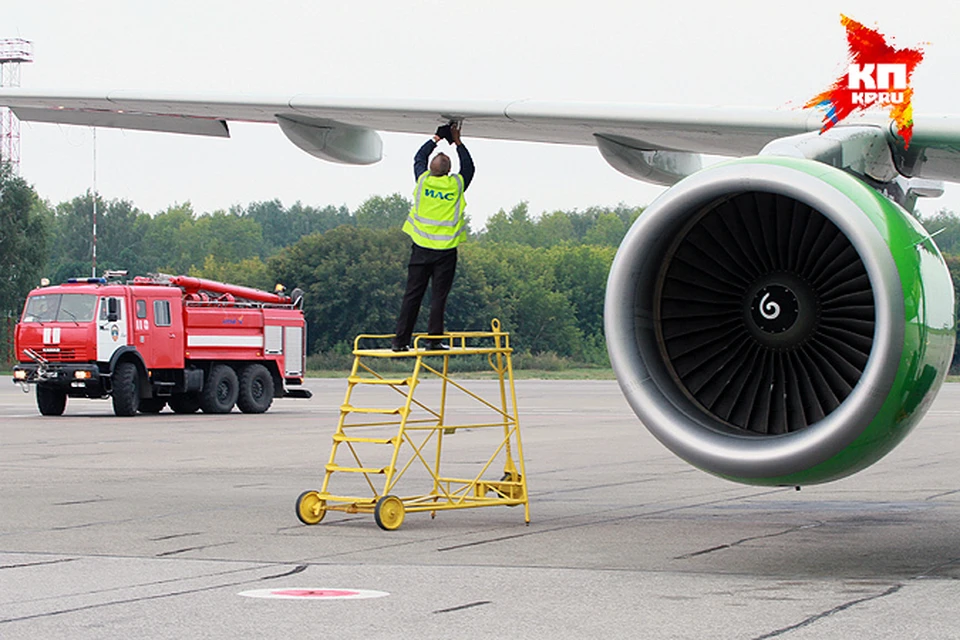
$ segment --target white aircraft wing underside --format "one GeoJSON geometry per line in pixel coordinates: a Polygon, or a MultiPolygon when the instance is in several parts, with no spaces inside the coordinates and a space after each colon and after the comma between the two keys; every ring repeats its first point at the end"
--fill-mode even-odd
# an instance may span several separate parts
{"type": "MultiPolygon", "coordinates": [[[[193,94],[124,91],[104,92],[63,92],[0,88],[0,106],[8,106],[23,120],[219,136],[228,136],[228,121],[276,123],[283,119],[320,127],[340,126],[376,131],[430,134],[439,125],[455,119],[465,121],[464,132],[471,137],[536,142],[597,146],[596,136],[617,139],[638,150],[658,150],[731,156],[754,155],[773,139],[820,130],[822,114],[818,111],[587,103],[562,103],[528,100],[506,101],[443,101],[372,98],[349,99],[308,95],[280,96],[193,94]]],[[[953,116],[915,117],[913,138],[909,150],[898,150],[898,163],[905,175],[960,182],[960,118],[953,116]]],[[[850,124],[872,124],[890,131],[891,146],[903,146],[883,114],[872,114],[850,124]]]]}

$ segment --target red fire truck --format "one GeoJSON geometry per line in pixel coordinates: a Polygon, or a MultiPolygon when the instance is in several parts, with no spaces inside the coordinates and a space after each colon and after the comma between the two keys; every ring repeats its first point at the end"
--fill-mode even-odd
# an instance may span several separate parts
{"type": "Polygon", "coordinates": [[[292,388],[302,385],[305,366],[305,326],[300,289],[288,295],[184,276],[155,275],[125,282],[104,278],[72,279],[62,285],[41,287],[30,292],[14,336],[18,363],[14,368],[14,381],[24,386],[35,383],[38,408],[44,416],[62,415],[68,397],[111,398],[117,416],[160,412],[167,404],[176,413],[229,413],[235,405],[244,413],[263,413],[279,397],[310,398],[310,391],[292,388]]]}

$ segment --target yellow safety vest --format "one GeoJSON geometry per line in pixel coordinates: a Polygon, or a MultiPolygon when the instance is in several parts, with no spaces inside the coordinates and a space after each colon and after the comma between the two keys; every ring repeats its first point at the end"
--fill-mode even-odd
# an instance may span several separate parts
{"type": "Polygon", "coordinates": [[[402,229],[417,245],[432,249],[453,249],[466,238],[464,211],[466,207],[464,196],[463,178],[458,174],[442,176],[433,176],[428,170],[419,177],[414,194],[414,203],[402,229]]]}

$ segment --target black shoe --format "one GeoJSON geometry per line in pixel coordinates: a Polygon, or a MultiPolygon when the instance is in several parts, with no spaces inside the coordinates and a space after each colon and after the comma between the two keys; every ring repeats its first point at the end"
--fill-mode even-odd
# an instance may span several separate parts
{"type": "Polygon", "coordinates": [[[409,345],[401,345],[393,344],[391,348],[393,352],[406,352],[410,350],[410,349],[409,345]]]}
{"type": "Polygon", "coordinates": [[[424,348],[429,351],[448,351],[450,347],[441,340],[426,340],[423,344],[424,348]]]}

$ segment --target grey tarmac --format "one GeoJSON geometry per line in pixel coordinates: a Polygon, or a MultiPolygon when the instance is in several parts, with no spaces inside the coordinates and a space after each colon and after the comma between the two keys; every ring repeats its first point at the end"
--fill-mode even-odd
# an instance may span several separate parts
{"type": "MultiPolygon", "coordinates": [[[[525,526],[521,506],[409,514],[396,532],[379,530],[371,515],[330,512],[318,526],[303,526],[294,515],[295,498],[306,489],[319,489],[346,382],[309,379],[312,400],[280,400],[264,415],[147,415],[117,419],[108,401],[70,400],[64,417],[46,418],[37,414],[34,398],[8,383],[0,387],[0,639],[203,638],[660,638],[960,638],[960,384],[947,384],[921,424],[897,450],[865,472],[835,483],[796,490],[735,485],[704,473],[675,458],[642,428],[612,381],[518,381],[517,386],[532,522],[525,526]],[[243,590],[296,588],[379,590],[389,596],[360,600],[242,598],[243,590]]],[[[444,464],[453,469],[475,469],[491,450],[491,430],[461,430],[445,439],[444,464]]],[[[470,382],[477,393],[497,396],[496,382],[470,382]]],[[[469,417],[476,409],[457,400],[454,408],[469,417]]]]}

